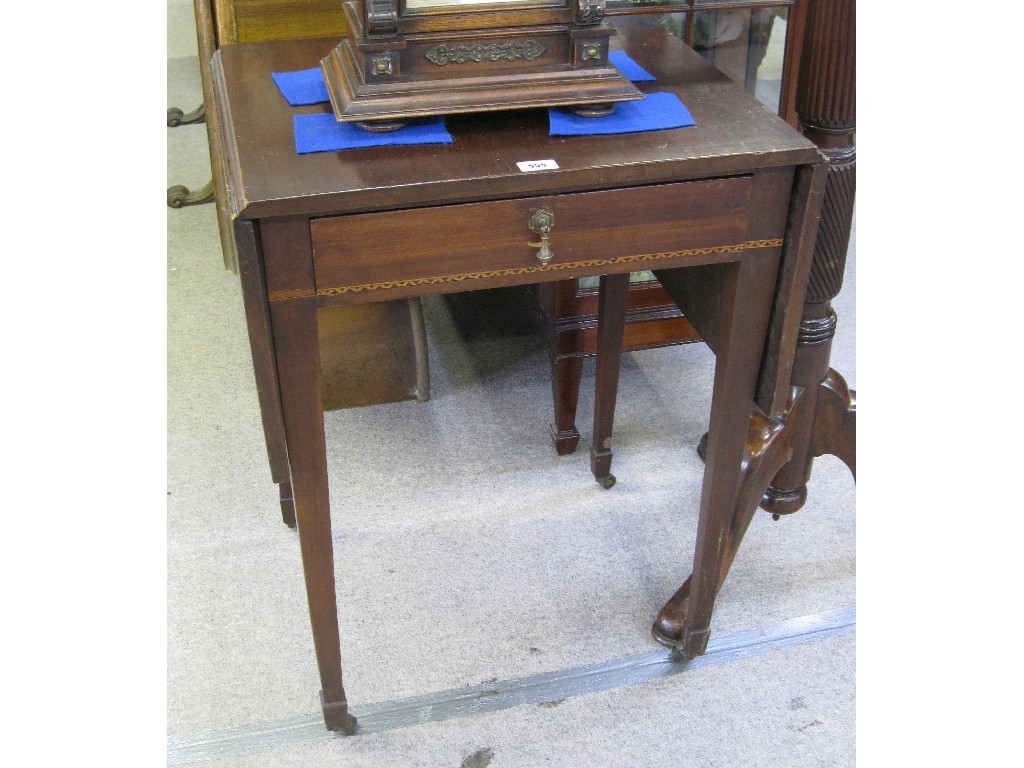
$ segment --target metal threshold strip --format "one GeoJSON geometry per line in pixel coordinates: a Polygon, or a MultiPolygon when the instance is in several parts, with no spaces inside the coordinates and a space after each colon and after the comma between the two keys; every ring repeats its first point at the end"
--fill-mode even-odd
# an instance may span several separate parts
{"type": "MultiPolygon", "coordinates": [[[[493,712],[517,706],[550,704],[574,697],[641,683],[713,665],[724,664],[853,632],[856,626],[856,606],[848,606],[756,629],[746,630],[711,639],[705,654],[686,663],[674,661],[670,650],[660,649],[608,661],[502,681],[351,708],[359,723],[354,736],[493,712]]],[[[321,714],[317,713],[168,738],[168,766],[215,760],[346,737],[326,731],[321,714]]]]}

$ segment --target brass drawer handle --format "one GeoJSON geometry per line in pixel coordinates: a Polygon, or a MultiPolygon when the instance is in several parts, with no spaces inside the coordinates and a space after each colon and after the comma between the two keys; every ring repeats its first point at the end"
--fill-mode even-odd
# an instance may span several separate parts
{"type": "Polygon", "coordinates": [[[550,233],[553,227],[553,221],[554,217],[552,212],[541,209],[534,213],[531,217],[529,223],[530,228],[533,232],[541,235],[541,244],[531,243],[531,247],[539,247],[540,250],[537,255],[537,259],[543,265],[547,265],[552,259],[554,255],[549,246],[549,239],[550,233]]]}

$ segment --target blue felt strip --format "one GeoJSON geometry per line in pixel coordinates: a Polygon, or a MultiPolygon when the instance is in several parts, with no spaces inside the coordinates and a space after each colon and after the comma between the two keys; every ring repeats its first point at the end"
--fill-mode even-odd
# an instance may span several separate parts
{"type": "Polygon", "coordinates": [[[645,100],[619,103],[612,114],[604,117],[582,117],[557,109],[549,110],[550,136],[617,134],[661,130],[692,126],[694,122],[689,112],[675,94],[666,92],[647,94],[645,100]]]}
{"type": "Polygon", "coordinates": [[[329,96],[321,69],[317,68],[294,72],[272,73],[272,77],[288,103],[292,106],[300,106],[321,103],[329,101],[329,96]]]}
{"type": "Polygon", "coordinates": [[[448,144],[453,142],[453,138],[445,128],[441,117],[412,122],[399,130],[387,133],[374,133],[363,129],[352,123],[338,123],[331,112],[303,115],[294,115],[294,128],[297,154],[301,154],[390,145],[448,144]]]}
{"type": "Polygon", "coordinates": [[[655,77],[641,67],[624,52],[620,51],[614,51],[609,53],[608,57],[611,64],[618,68],[625,77],[632,82],[645,82],[654,81],[655,77]]]}

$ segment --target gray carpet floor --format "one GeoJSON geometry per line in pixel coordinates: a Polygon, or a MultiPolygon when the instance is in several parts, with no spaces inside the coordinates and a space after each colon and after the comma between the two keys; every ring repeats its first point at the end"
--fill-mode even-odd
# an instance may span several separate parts
{"type": "MultiPolygon", "coordinates": [[[[586,436],[575,456],[556,457],[546,432],[552,409],[545,342],[526,325],[475,333],[453,303],[436,296],[425,301],[433,398],[427,403],[409,402],[330,412],[326,420],[343,657],[350,705],[355,713],[383,702],[568,669],[657,650],[648,631],[655,612],[688,574],[693,549],[702,465],[693,448],[707,425],[714,358],[702,344],[624,354],[616,422],[615,488],[604,492],[589,475],[586,436]]],[[[202,734],[318,716],[317,679],[296,537],[282,522],[266,459],[238,279],[223,268],[214,207],[205,205],[167,211],[168,587],[167,731],[170,749],[202,734]]],[[[220,756],[211,764],[227,766],[705,766],[847,766],[855,763],[855,632],[539,706],[535,705],[343,738],[332,737],[220,756]]],[[[816,461],[807,505],[798,514],[774,523],[766,513],[756,517],[718,601],[713,624],[714,638],[855,605],[855,485],[846,468],[831,456],[816,461]]],[[[168,105],[191,111],[202,101],[191,2],[168,0],[168,105]]],[[[210,177],[205,125],[168,129],[168,183],[200,187],[210,177]]],[[[852,241],[846,283],[834,306],[841,319],[832,364],[855,387],[855,246],[852,241]]],[[[577,426],[585,437],[592,426],[593,362],[585,366],[577,426]]]]}

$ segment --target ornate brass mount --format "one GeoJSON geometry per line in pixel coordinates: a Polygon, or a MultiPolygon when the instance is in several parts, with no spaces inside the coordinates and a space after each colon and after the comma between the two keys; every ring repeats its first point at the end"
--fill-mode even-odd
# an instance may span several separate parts
{"type": "Polygon", "coordinates": [[[460,64],[469,62],[496,61],[502,60],[513,61],[519,59],[533,60],[544,53],[545,48],[532,39],[521,42],[512,41],[503,43],[468,45],[454,45],[440,44],[429,49],[425,54],[426,58],[438,66],[442,66],[452,63],[460,64]]]}
{"type": "Polygon", "coordinates": [[[541,248],[536,257],[541,264],[546,266],[552,259],[554,255],[549,246],[549,238],[553,225],[554,216],[551,212],[541,209],[534,213],[531,217],[529,223],[530,229],[535,233],[541,235],[541,244],[531,244],[531,246],[541,248]]]}
{"type": "Polygon", "coordinates": [[[605,13],[605,0],[579,0],[577,7],[578,17],[578,21],[583,24],[596,24],[603,20],[605,13]]]}

